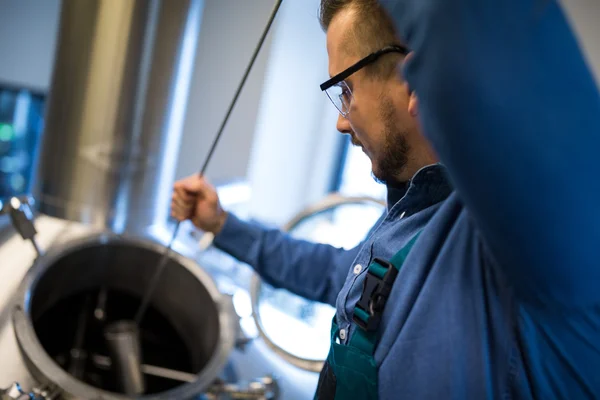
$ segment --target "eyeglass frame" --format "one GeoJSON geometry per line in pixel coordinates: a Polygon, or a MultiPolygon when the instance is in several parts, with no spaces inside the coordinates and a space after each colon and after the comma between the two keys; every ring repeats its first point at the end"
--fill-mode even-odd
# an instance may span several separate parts
{"type": "MultiPolygon", "coordinates": [[[[390,45],[372,53],[361,59],[357,62],[331,78],[320,85],[321,91],[325,91],[343,81],[353,74],[370,64],[374,63],[376,61],[382,56],[389,53],[399,53],[405,56],[409,54],[409,50],[407,47],[400,45],[390,45]]],[[[327,96],[338,110],[342,116],[347,117],[348,112],[345,113],[337,107],[326,91],[327,96]]]]}

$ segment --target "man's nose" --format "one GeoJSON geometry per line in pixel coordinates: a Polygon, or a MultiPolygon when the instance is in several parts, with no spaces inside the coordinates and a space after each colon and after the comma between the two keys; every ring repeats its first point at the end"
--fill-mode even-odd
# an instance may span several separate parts
{"type": "Polygon", "coordinates": [[[351,132],[351,128],[350,123],[348,119],[339,114],[337,120],[336,127],[339,132],[343,134],[350,134],[351,132]]]}

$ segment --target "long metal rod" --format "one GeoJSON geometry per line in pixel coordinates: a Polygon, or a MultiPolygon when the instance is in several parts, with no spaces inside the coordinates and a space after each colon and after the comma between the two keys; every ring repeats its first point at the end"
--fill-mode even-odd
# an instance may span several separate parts
{"type": "MultiPolygon", "coordinates": [[[[240,95],[257,57],[262,47],[282,2],[282,0],[277,0],[271,12],[270,16],[243,76],[241,81],[236,91],[222,123],[213,141],[203,165],[199,173],[200,177],[204,175],[227,123],[240,95]]],[[[163,270],[168,262],[172,246],[177,236],[181,222],[177,222],[172,237],[160,261],[148,288],[145,293],[140,306],[134,319],[137,324],[141,322],[163,270]]]]}
{"type": "Polygon", "coordinates": [[[173,235],[165,251],[162,256],[157,268],[145,293],[143,297],[142,302],[138,310],[134,319],[135,323],[138,325],[140,324],[146,311],[161,275],[164,268],[167,264],[169,260],[172,246],[177,236],[178,231],[180,226],[180,222],[178,222],[174,230],[173,235]]]}
{"type": "MultiPolygon", "coordinates": [[[[141,367],[141,371],[145,374],[157,377],[188,383],[194,382],[197,378],[197,376],[193,374],[152,365],[142,364],[141,367]]],[[[97,354],[93,354],[91,357],[93,362],[96,367],[109,370],[112,366],[112,361],[110,357],[97,354]]]]}

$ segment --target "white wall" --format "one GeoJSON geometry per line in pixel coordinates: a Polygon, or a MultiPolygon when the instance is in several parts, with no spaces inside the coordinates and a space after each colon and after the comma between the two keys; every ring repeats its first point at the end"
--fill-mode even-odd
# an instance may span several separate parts
{"type": "Polygon", "coordinates": [[[308,203],[324,195],[328,188],[334,170],[340,136],[335,129],[336,111],[318,85],[328,79],[327,56],[324,33],[320,28],[317,17],[318,0],[289,0],[283,3],[278,19],[280,23],[274,33],[273,41],[256,128],[248,173],[248,178],[252,186],[251,215],[259,219],[277,224],[283,224],[308,203]]]}
{"type": "MultiPolygon", "coordinates": [[[[192,80],[176,176],[181,177],[198,172],[205,159],[211,144],[223,119],[270,14],[274,0],[206,0],[202,24],[194,76],[192,80]]],[[[249,154],[253,138],[257,112],[272,35],[269,35],[255,63],[231,116],[206,174],[214,182],[246,177],[249,154]]],[[[272,28],[272,33],[278,23],[277,19],[272,28]]]]}
{"type": "Polygon", "coordinates": [[[57,32],[60,7],[60,0],[0,0],[0,82],[8,83],[44,91],[49,87],[55,50],[57,32]]]}

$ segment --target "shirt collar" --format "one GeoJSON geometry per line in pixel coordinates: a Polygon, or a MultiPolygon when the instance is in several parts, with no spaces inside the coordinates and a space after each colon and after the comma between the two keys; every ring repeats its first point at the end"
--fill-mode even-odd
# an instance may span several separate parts
{"type": "Polygon", "coordinates": [[[406,216],[413,214],[442,201],[446,199],[453,190],[450,184],[445,167],[441,163],[436,163],[422,168],[415,174],[411,180],[402,186],[398,187],[387,186],[387,205],[388,211],[401,200],[404,204],[401,207],[406,216]]]}

